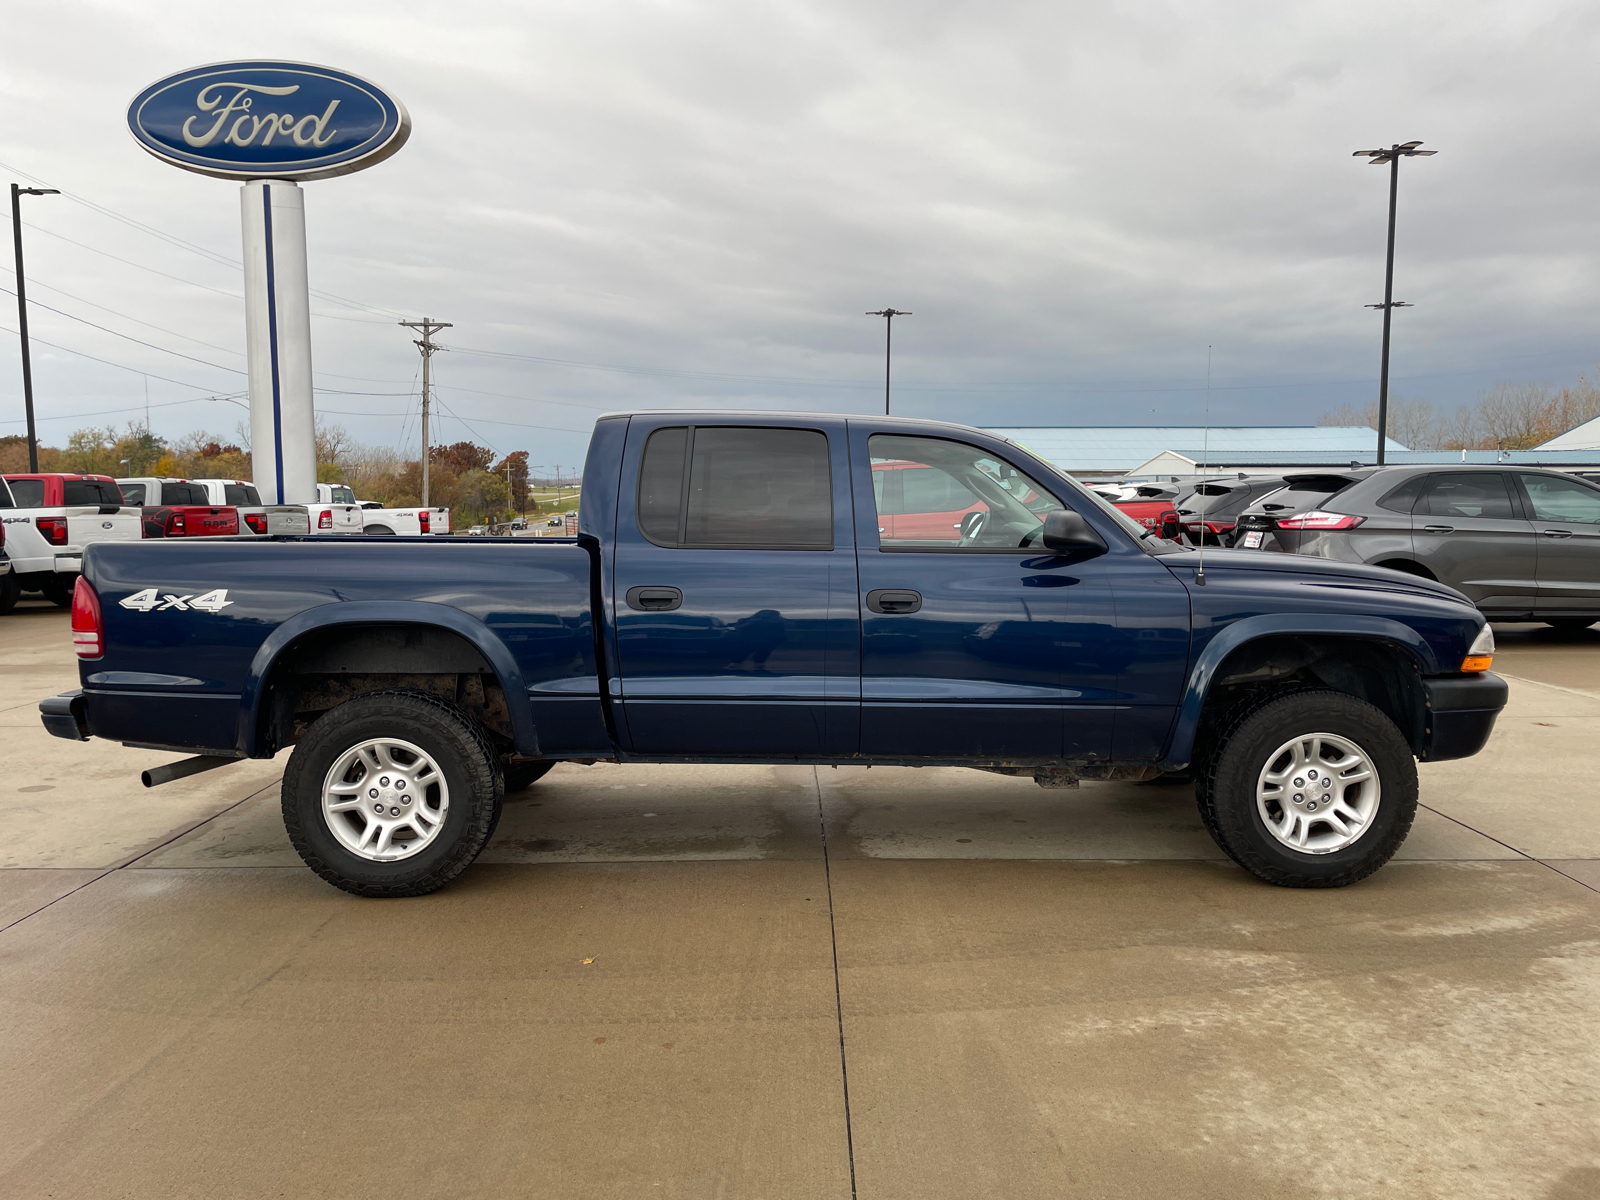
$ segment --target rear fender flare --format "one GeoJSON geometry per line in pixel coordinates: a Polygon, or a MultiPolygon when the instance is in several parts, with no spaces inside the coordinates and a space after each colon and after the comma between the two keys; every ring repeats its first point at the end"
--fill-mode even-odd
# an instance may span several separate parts
{"type": "Polygon", "coordinates": [[[1178,770],[1189,764],[1206,697],[1223,661],[1244,644],[1266,637],[1299,634],[1318,637],[1343,636],[1361,640],[1385,642],[1403,651],[1416,662],[1423,675],[1440,674],[1434,651],[1417,631],[1398,621],[1387,618],[1349,614],[1268,614],[1241,619],[1214,635],[1193,664],[1166,756],[1160,765],[1166,770],[1178,770]]]}
{"type": "Polygon", "coordinates": [[[260,711],[271,670],[285,650],[306,633],[341,626],[384,625],[432,626],[457,634],[479,651],[496,675],[505,697],[517,752],[522,756],[539,757],[540,750],[522,673],[506,644],[481,622],[451,606],[419,601],[355,601],[325,604],[297,614],[274,629],[255,654],[240,699],[238,744],[247,756],[256,757],[260,754],[260,711]]]}

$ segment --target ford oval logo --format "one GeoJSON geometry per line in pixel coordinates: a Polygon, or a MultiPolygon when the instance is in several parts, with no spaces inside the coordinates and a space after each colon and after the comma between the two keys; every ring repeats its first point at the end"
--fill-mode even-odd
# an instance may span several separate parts
{"type": "Polygon", "coordinates": [[[410,118],[402,105],[376,86],[349,73],[310,64],[272,61],[240,61],[200,67],[164,78],[146,88],[132,101],[127,115],[131,134],[147,152],[173,165],[203,174],[238,179],[309,180],[347,174],[377,163],[400,149],[410,134],[410,118]]]}

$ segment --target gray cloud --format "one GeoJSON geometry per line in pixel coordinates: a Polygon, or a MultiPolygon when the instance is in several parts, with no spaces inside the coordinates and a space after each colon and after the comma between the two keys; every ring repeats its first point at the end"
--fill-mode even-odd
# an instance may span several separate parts
{"type": "MultiPolygon", "coordinates": [[[[595,412],[639,405],[700,404],[871,410],[880,402],[882,323],[862,314],[886,304],[916,312],[896,327],[897,411],[985,423],[1176,423],[1200,419],[1207,345],[1215,347],[1214,421],[1297,422],[1375,391],[1378,316],[1360,306],[1381,298],[1385,178],[1350,151],[1420,137],[1440,155],[1404,164],[1397,295],[1418,305],[1397,318],[1395,391],[1450,405],[1497,378],[1568,380],[1598,357],[1594,220],[1597,9],[1565,2],[1471,7],[1439,3],[985,4],[281,4],[262,11],[150,0],[139,5],[62,3],[9,15],[0,89],[0,161],[230,258],[238,254],[237,188],[170,169],[142,154],[121,127],[126,100],[155,76],[199,62],[268,54],[334,64],[375,79],[408,103],[416,132],[397,157],[361,175],[307,185],[313,286],[383,311],[453,320],[449,344],[641,372],[452,354],[438,360],[443,402],[496,447],[572,464],[595,412]]],[[[39,301],[218,364],[242,367],[242,305],[28,230],[31,278],[234,353],[195,345],[38,289],[39,301]]],[[[389,316],[319,301],[316,352],[322,386],[357,392],[410,391],[416,353],[389,316]]],[[[238,291],[237,272],[60,198],[38,198],[27,209],[34,225],[222,292],[238,291]]],[[[140,376],[42,347],[37,370],[41,414],[84,413],[140,403],[140,376]]],[[[39,338],[206,388],[238,390],[239,379],[40,312],[39,338]]],[[[394,444],[407,397],[327,395],[358,438],[394,444]]],[[[239,410],[203,403],[162,408],[157,429],[230,428],[239,410]]],[[[0,341],[0,421],[21,417],[14,339],[0,341]]],[[[158,380],[154,403],[197,394],[158,380]]],[[[84,419],[44,425],[54,441],[84,419]]],[[[443,436],[469,436],[446,415],[443,436]]]]}

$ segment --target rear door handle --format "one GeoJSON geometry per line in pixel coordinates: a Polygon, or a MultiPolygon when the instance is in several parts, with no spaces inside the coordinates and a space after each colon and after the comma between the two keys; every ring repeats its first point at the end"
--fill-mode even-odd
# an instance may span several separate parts
{"type": "Polygon", "coordinates": [[[867,606],[870,611],[883,614],[907,614],[919,611],[922,604],[922,597],[917,591],[902,589],[878,589],[870,591],[867,595],[867,606]]]}
{"type": "Polygon", "coordinates": [[[1444,534],[1453,532],[1454,527],[1446,525],[1429,525],[1424,527],[1424,532],[1436,534],[1444,534]]]}
{"type": "Polygon", "coordinates": [[[682,602],[682,594],[679,588],[664,586],[640,586],[628,589],[626,593],[626,602],[628,607],[640,611],[670,611],[679,608],[682,602]]]}
{"type": "Polygon", "coordinates": [[[1555,538],[1566,538],[1572,536],[1573,531],[1561,529],[1546,529],[1542,531],[1545,536],[1555,538]]]}

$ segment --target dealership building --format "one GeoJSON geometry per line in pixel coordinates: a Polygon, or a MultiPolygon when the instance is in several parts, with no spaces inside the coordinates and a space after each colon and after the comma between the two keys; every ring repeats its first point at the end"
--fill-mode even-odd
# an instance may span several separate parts
{"type": "MultiPolygon", "coordinates": [[[[1378,434],[1367,426],[1275,426],[1055,427],[991,427],[988,432],[1005,437],[1075,477],[1092,480],[1127,479],[1172,480],[1227,473],[1265,474],[1292,470],[1373,465],[1378,434]]],[[[1409,465],[1502,463],[1570,470],[1600,470],[1600,423],[1599,419],[1557,437],[1539,448],[1521,451],[1413,451],[1391,438],[1385,441],[1385,461],[1390,465],[1409,465]]]]}

